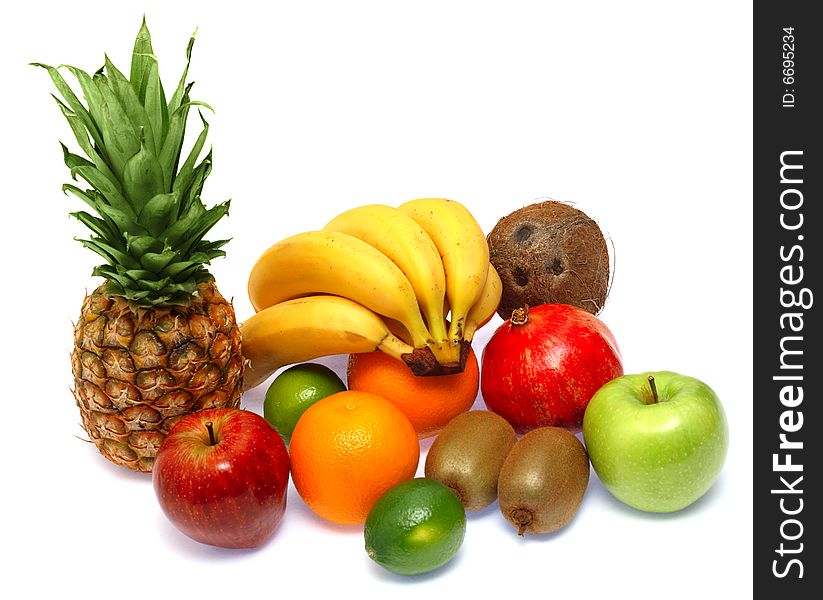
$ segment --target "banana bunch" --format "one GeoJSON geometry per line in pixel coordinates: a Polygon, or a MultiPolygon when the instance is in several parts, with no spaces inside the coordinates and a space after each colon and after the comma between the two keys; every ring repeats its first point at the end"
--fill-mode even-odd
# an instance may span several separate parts
{"type": "Polygon", "coordinates": [[[416,375],[433,375],[460,372],[464,368],[473,334],[495,314],[502,294],[501,280],[489,260],[488,246],[483,231],[468,210],[456,201],[434,198],[412,200],[396,208],[378,204],[356,207],[337,216],[320,230],[301,233],[282,240],[266,250],[251,270],[247,291],[256,314],[241,325],[243,352],[247,362],[244,383],[246,390],[260,384],[281,366],[333,354],[359,353],[380,350],[405,363],[416,375]]]}

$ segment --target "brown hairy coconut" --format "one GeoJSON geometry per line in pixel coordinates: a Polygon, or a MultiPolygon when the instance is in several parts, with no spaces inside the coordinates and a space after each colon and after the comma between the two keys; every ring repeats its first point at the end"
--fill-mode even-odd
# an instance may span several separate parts
{"type": "Polygon", "coordinates": [[[499,220],[487,237],[491,262],[500,276],[503,284],[503,291],[498,313],[504,319],[508,319],[514,309],[548,303],[561,303],[580,307],[596,315],[603,308],[609,288],[610,270],[608,250],[604,235],[596,223],[582,211],[558,201],[545,201],[521,208],[499,220]]]}

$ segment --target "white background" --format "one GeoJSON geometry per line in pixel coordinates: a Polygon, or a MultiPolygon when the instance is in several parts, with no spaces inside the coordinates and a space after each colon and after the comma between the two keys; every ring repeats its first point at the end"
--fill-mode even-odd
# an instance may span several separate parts
{"type": "MultiPolygon", "coordinates": [[[[12,3],[5,8],[0,39],[3,198],[2,387],[2,597],[43,597],[47,592],[96,598],[161,598],[358,597],[495,597],[742,598],[751,595],[752,508],[751,3],[694,1],[686,2],[376,2],[230,3],[110,2],[12,3]],[[598,221],[614,245],[616,272],[609,302],[601,315],[621,345],[626,372],[671,368],[709,382],[726,404],[732,443],[723,475],[707,496],[682,513],[657,516],[631,510],[610,497],[594,475],[575,521],[557,535],[519,539],[495,506],[469,516],[465,542],[456,560],[433,574],[408,580],[389,575],[366,558],[361,529],[332,526],[315,517],[290,487],[286,516],[271,542],[254,551],[226,551],[192,543],[164,520],[148,477],[115,468],[86,443],[71,393],[69,349],[83,294],[98,284],[89,274],[96,259],[71,238],[86,234],[67,214],[81,203],[59,192],[67,176],[57,140],[73,144],[71,132],[49,95],[53,91],[48,75],[27,62],[69,63],[94,72],[102,63],[104,49],[126,71],[134,37],[145,10],[168,91],[180,77],[188,35],[200,26],[192,63],[193,97],[213,104],[214,171],[206,186],[207,204],[233,198],[231,215],[211,237],[232,237],[228,257],[213,264],[222,293],[233,298],[240,320],[252,314],[245,290],[247,273],[261,251],[284,236],[319,227],[343,209],[370,202],[395,204],[419,196],[448,196],[467,205],[487,232],[501,216],[546,196],[575,204],[598,221]]],[[[245,396],[244,406],[260,413],[263,387],[245,396]]],[[[478,353],[499,320],[475,339],[478,353]]]]}

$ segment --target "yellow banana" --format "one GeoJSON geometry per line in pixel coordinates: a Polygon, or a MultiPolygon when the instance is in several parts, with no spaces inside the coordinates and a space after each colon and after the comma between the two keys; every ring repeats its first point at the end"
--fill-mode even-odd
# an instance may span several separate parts
{"type": "Polygon", "coordinates": [[[402,323],[393,319],[386,317],[382,317],[382,319],[385,323],[389,331],[397,337],[407,343],[411,345],[411,337],[408,331],[402,323]]]}
{"type": "Polygon", "coordinates": [[[471,341],[477,330],[488,322],[495,314],[499,306],[502,293],[502,282],[496,270],[493,265],[489,263],[487,276],[483,291],[479,299],[471,308],[466,318],[466,323],[464,331],[464,337],[467,341],[471,341]]]}
{"type": "Polygon", "coordinates": [[[458,360],[458,353],[449,344],[443,307],[446,287],[444,270],[439,251],[430,237],[416,221],[395,208],[385,205],[373,204],[354,208],[339,215],[330,221],[322,230],[347,233],[371,245],[388,257],[400,268],[411,284],[430,333],[442,354],[437,359],[458,360]]]}
{"type": "Polygon", "coordinates": [[[345,297],[359,303],[377,313],[400,321],[410,333],[413,345],[418,348],[435,345],[425,325],[411,284],[399,268],[381,252],[365,242],[345,233],[325,231],[310,231],[291,236],[270,247],[258,260],[252,269],[249,279],[248,290],[251,303],[257,311],[296,297],[318,294],[332,294],[345,297]]]}
{"type": "Polygon", "coordinates": [[[437,367],[428,350],[417,350],[392,334],[379,316],[372,311],[349,299],[330,295],[319,295],[294,299],[279,303],[262,310],[241,324],[243,353],[247,362],[244,375],[244,388],[249,389],[261,384],[280,367],[328,355],[366,352],[380,350],[409,365],[412,370],[423,374],[437,367]]]}
{"type": "Polygon", "coordinates": [[[398,208],[420,224],[434,242],[441,256],[446,277],[446,296],[451,310],[449,336],[453,345],[464,339],[464,330],[468,313],[482,293],[488,272],[489,256],[488,246],[482,229],[468,210],[459,202],[440,198],[423,198],[406,202],[398,208]]]}

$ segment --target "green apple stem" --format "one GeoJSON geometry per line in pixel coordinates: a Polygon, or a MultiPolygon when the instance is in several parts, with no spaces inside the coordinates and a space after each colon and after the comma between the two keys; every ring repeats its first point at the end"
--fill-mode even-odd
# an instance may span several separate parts
{"type": "Polygon", "coordinates": [[[213,422],[209,421],[205,423],[205,426],[209,434],[209,438],[210,444],[208,444],[212,446],[216,445],[216,441],[213,428],[213,422]]]}
{"type": "Polygon", "coordinates": [[[658,403],[659,399],[657,390],[654,376],[649,374],[648,379],[652,394],[652,402],[649,404],[654,404],[658,403]]]}

